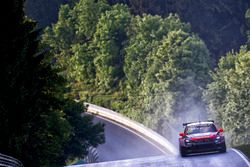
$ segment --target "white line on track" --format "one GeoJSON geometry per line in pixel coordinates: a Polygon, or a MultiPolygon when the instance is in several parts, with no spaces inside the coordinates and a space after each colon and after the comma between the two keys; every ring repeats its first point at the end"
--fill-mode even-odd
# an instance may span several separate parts
{"type": "Polygon", "coordinates": [[[246,155],[244,155],[239,151],[233,148],[230,149],[232,150],[238,154],[245,162],[249,167],[250,167],[250,163],[248,159],[244,156],[246,155]]]}

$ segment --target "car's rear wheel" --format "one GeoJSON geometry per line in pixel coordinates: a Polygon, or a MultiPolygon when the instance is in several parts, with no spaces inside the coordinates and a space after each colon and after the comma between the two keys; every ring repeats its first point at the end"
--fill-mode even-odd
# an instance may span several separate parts
{"type": "Polygon", "coordinates": [[[225,142],[221,144],[221,150],[220,151],[221,153],[225,153],[226,151],[226,146],[225,142]]]}
{"type": "Polygon", "coordinates": [[[180,146],[179,148],[180,154],[182,157],[186,157],[187,155],[186,151],[184,147],[180,146]]]}

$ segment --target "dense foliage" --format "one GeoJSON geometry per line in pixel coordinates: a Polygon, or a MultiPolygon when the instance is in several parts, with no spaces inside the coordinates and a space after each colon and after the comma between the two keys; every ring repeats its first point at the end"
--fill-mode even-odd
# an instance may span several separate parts
{"type": "MultiPolygon", "coordinates": [[[[212,78],[212,82],[209,84],[207,89],[204,93],[204,100],[207,102],[209,114],[219,122],[226,130],[230,136],[230,140],[231,144],[235,146],[240,145],[249,145],[250,131],[250,120],[249,105],[250,95],[249,90],[250,80],[249,76],[250,60],[250,51],[249,42],[250,38],[249,34],[249,30],[247,30],[248,41],[246,46],[242,46],[239,52],[231,51],[226,56],[221,58],[215,71],[211,74],[212,78]]],[[[248,9],[245,15],[248,29],[250,29],[249,23],[250,13],[250,9],[248,9]]]]}
{"type": "Polygon", "coordinates": [[[250,51],[246,51],[246,47],[242,47],[239,53],[228,53],[225,57],[221,58],[218,67],[215,71],[212,76],[213,82],[208,85],[208,89],[205,94],[205,99],[207,100],[210,112],[213,117],[217,119],[226,130],[228,132],[232,135],[231,139],[231,144],[236,145],[245,144],[249,144],[250,132],[250,115],[249,111],[250,89],[250,78],[249,74],[250,70],[250,51]]]}
{"type": "Polygon", "coordinates": [[[152,128],[157,129],[163,133],[164,129],[159,128],[164,123],[184,113],[188,114],[191,110],[200,109],[200,112],[205,112],[205,108],[201,100],[202,92],[209,80],[209,72],[211,61],[209,56],[209,52],[206,46],[198,36],[193,34],[189,24],[183,23],[177,15],[171,15],[165,18],[145,14],[141,16],[133,16],[126,5],[118,4],[111,6],[103,1],[82,0],[73,7],[65,5],[60,9],[58,22],[45,30],[43,37],[44,44],[51,48],[52,53],[55,55],[56,61],[55,65],[63,69],[62,75],[67,79],[68,85],[73,89],[69,96],[101,105],[117,110],[136,120],[144,123],[152,128]],[[92,17],[92,22],[89,21],[89,17],[92,17]]]}
{"type": "Polygon", "coordinates": [[[93,44],[95,46],[95,50],[94,63],[96,71],[96,85],[104,90],[112,89],[118,85],[120,79],[124,77],[123,70],[123,62],[124,54],[122,51],[124,43],[126,39],[126,29],[129,25],[130,20],[131,16],[128,8],[124,5],[114,5],[99,18],[96,28],[96,31],[94,35],[93,44]]]}
{"type": "MultiPolygon", "coordinates": [[[[215,1],[193,0],[120,0],[108,0],[109,4],[123,3],[128,5],[133,14],[143,15],[144,13],[166,17],[171,13],[177,13],[183,21],[191,23],[193,32],[198,33],[200,37],[204,40],[213,58],[218,61],[221,56],[232,49],[238,49],[246,40],[245,33],[246,29],[245,14],[246,9],[250,7],[250,0],[225,0],[215,1]]],[[[62,4],[66,2],[65,0],[26,0],[26,9],[28,15],[39,21],[40,25],[46,26],[55,21],[57,14],[59,4],[62,4]]],[[[79,0],[72,0],[67,2],[71,4],[79,0]]]]}
{"type": "Polygon", "coordinates": [[[66,94],[70,97],[98,104],[118,111],[155,129],[164,134],[169,122],[180,122],[186,120],[196,120],[206,115],[206,107],[202,100],[202,95],[207,104],[208,113],[232,135],[231,144],[236,145],[249,142],[249,107],[247,103],[249,99],[248,91],[249,87],[247,71],[249,70],[250,28],[250,0],[222,0],[218,1],[188,0],[94,0],[74,0],[73,2],[60,8],[57,22],[50,27],[46,28],[43,38],[43,42],[51,51],[54,57],[54,66],[60,69],[60,75],[66,79],[67,85],[72,90],[66,94]],[[230,50],[238,50],[242,44],[246,44],[239,52],[230,50]],[[217,67],[210,76],[211,67],[217,67]],[[227,56],[221,58],[222,54],[227,56]]]}
{"type": "Polygon", "coordinates": [[[119,3],[123,3],[128,4],[132,12],[133,13],[142,15],[143,13],[156,14],[163,16],[167,16],[171,13],[176,13],[180,16],[183,21],[191,23],[192,27],[192,31],[198,33],[200,37],[204,40],[210,51],[213,58],[217,61],[224,54],[232,49],[237,49],[246,41],[245,34],[246,29],[245,16],[244,18],[246,9],[250,7],[250,0],[237,0],[239,1],[231,0],[210,1],[198,0],[156,0],[107,0],[112,4],[119,3]]]}
{"type": "Polygon", "coordinates": [[[92,117],[81,117],[83,106],[69,99],[64,98],[64,93],[67,89],[65,87],[65,80],[57,74],[58,69],[51,67],[50,55],[39,48],[39,31],[34,31],[35,23],[25,17],[23,11],[23,0],[18,1],[10,0],[5,7],[7,12],[2,22],[5,26],[1,38],[1,50],[0,75],[1,79],[0,110],[0,128],[1,132],[0,147],[0,152],[18,158],[23,162],[25,166],[61,166],[65,165],[66,161],[78,157],[84,157],[89,146],[96,146],[103,141],[103,125],[99,124],[92,124],[92,117]]]}
{"type": "Polygon", "coordinates": [[[209,68],[209,53],[204,43],[196,36],[191,33],[189,25],[181,22],[178,16],[172,15],[164,19],[158,16],[143,15],[143,17],[136,16],[132,22],[128,43],[125,49],[125,68],[126,82],[128,98],[128,102],[123,112],[135,119],[138,120],[162,133],[166,130],[163,125],[173,119],[177,119],[181,115],[188,114],[193,110],[199,108],[201,112],[205,112],[204,104],[202,106],[201,97],[202,91],[209,80],[208,74],[209,68]]]}

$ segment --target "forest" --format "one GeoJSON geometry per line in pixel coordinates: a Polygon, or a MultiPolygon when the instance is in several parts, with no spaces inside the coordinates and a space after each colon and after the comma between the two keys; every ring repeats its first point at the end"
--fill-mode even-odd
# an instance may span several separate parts
{"type": "Polygon", "coordinates": [[[87,153],[89,146],[95,147],[104,142],[104,129],[102,124],[96,124],[92,123],[92,117],[88,116],[81,116],[84,109],[82,104],[64,96],[69,90],[66,85],[66,80],[58,74],[59,70],[51,66],[51,61],[52,55],[40,46],[41,30],[35,30],[35,22],[24,16],[22,0],[15,1],[11,0],[6,3],[6,14],[2,22],[4,26],[3,32],[0,40],[1,44],[0,54],[2,59],[0,63],[1,89],[0,100],[0,129],[1,133],[0,146],[0,150],[1,154],[5,154],[19,159],[25,167],[49,167],[55,167],[62,166],[76,158],[84,157],[87,153]]]}
{"type": "Polygon", "coordinates": [[[91,146],[96,147],[105,141],[103,124],[92,124],[92,118],[88,116],[81,116],[83,102],[89,102],[112,109],[148,126],[168,138],[170,125],[177,126],[192,119],[214,119],[219,126],[223,127],[230,137],[229,142],[231,146],[250,145],[250,75],[250,2],[246,0],[224,0],[207,2],[203,0],[106,0],[74,0],[70,1],[60,0],[35,0],[17,1],[11,0],[8,5],[9,12],[4,20],[5,29],[1,43],[1,53],[3,60],[0,67],[2,83],[0,99],[0,126],[2,134],[5,138],[0,139],[0,150],[21,160],[27,166],[61,166],[75,159],[84,157],[87,153],[87,148],[91,146]]]}
{"type": "Polygon", "coordinates": [[[249,43],[249,3],[245,1],[234,2],[224,1],[208,4],[201,1],[186,1],[180,4],[167,1],[164,9],[156,8],[165,5],[152,1],[113,1],[107,2],[103,0],[96,1],[82,0],[73,4],[62,5],[59,11],[58,21],[45,28],[41,43],[53,53],[56,62],[54,65],[62,70],[60,74],[67,80],[68,87],[72,89],[66,96],[97,104],[115,110],[155,130],[164,135],[168,134],[169,124],[175,122],[190,121],[190,119],[204,119],[208,117],[213,119],[229,133],[231,137],[230,144],[234,145],[249,144],[249,122],[248,101],[250,97],[248,87],[249,83],[248,79],[249,43]]]}

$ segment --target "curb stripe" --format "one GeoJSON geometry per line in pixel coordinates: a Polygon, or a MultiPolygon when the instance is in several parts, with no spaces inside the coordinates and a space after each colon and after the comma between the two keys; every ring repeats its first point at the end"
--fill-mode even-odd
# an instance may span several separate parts
{"type": "Polygon", "coordinates": [[[249,161],[244,154],[240,151],[233,148],[230,149],[232,150],[238,154],[245,162],[248,166],[249,167],[250,167],[250,162],[249,161]]]}

